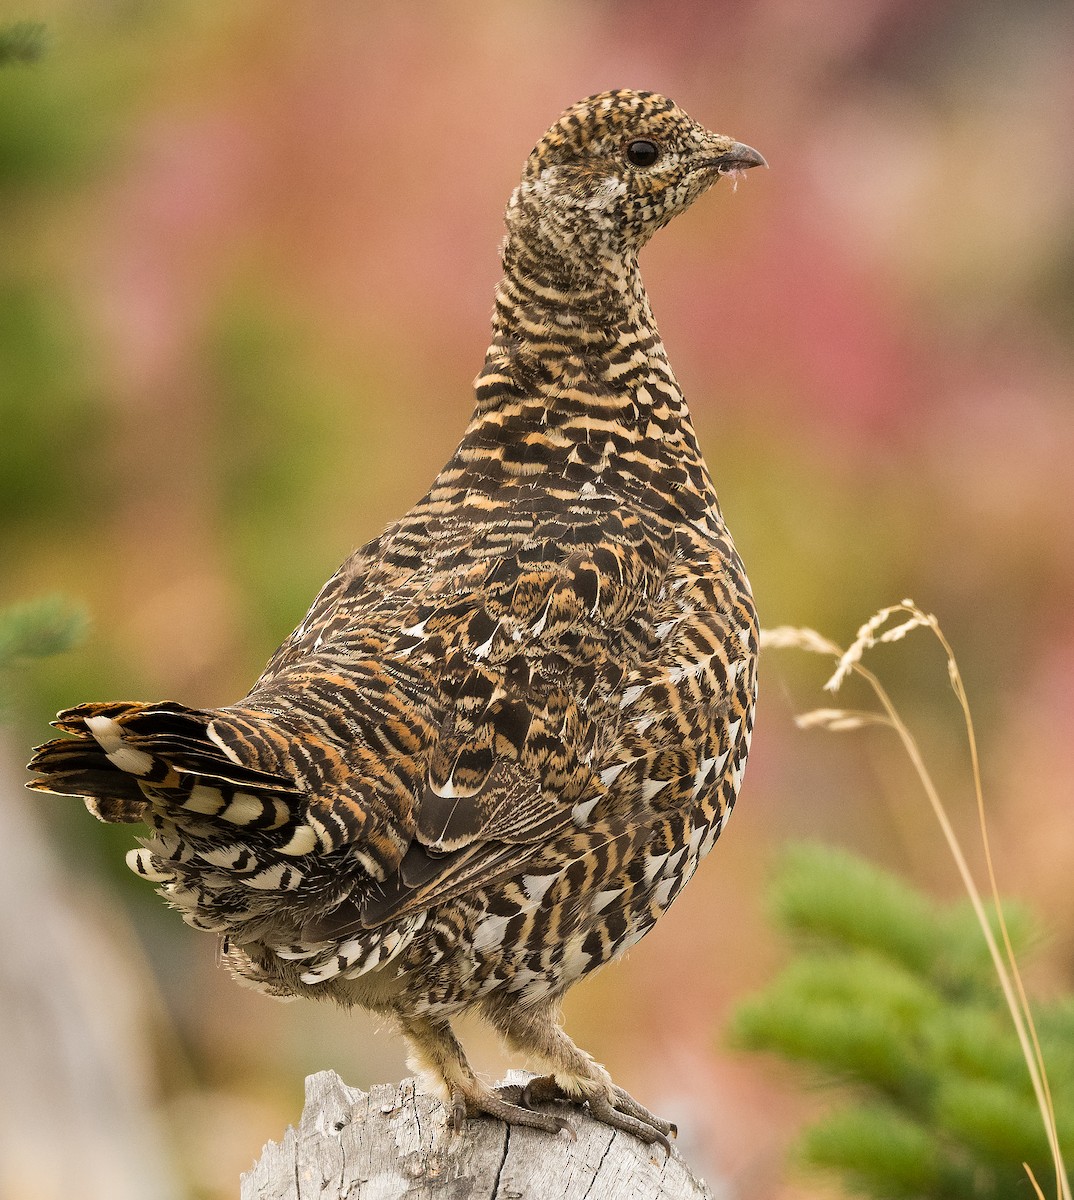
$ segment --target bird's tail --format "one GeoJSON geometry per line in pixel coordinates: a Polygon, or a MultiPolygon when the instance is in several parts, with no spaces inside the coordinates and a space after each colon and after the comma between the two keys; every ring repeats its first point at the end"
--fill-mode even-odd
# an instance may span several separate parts
{"type": "Polygon", "coordinates": [[[82,704],[59,713],[52,726],[74,736],[55,739],[37,748],[27,768],[42,777],[28,782],[32,789],[82,797],[95,817],[108,822],[145,822],[149,804],[166,800],[169,808],[259,830],[279,827],[291,815],[283,797],[300,792],[295,783],[283,775],[244,765],[213,728],[216,714],[173,703],[104,702],[82,704]]]}
{"type": "Polygon", "coordinates": [[[275,897],[294,890],[304,878],[299,861],[318,843],[313,829],[305,822],[306,796],[292,778],[244,764],[222,735],[227,717],[220,712],[191,709],[172,702],[151,703],[112,702],[83,704],[60,713],[53,725],[71,736],[53,740],[36,749],[28,768],[39,776],[27,785],[41,791],[80,796],[94,815],[107,822],[145,822],[152,834],[127,856],[133,871],[161,885],[168,898],[185,912],[187,919],[200,927],[224,929],[253,915],[275,897]]]}

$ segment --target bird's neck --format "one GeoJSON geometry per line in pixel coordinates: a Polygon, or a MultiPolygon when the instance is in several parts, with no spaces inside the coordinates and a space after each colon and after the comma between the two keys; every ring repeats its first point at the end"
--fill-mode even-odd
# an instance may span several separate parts
{"type": "Polygon", "coordinates": [[[496,290],[493,324],[494,341],[515,342],[557,343],[587,353],[610,353],[614,348],[613,335],[624,330],[647,336],[659,344],[659,336],[641,277],[636,254],[633,250],[608,250],[582,243],[561,245],[512,231],[505,240],[501,252],[503,276],[496,290]]]}
{"type": "Polygon", "coordinates": [[[549,253],[546,245],[535,252],[525,240],[509,236],[503,250],[504,274],[496,292],[493,338],[482,370],[475,381],[477,407],[448,474],[465,473],[468,487],[497,489],[512,480],[533,484],[543,478],[574,479],[582,473],[612,481],[628,493],[651,491],[650,479],[660,475],[674,482],[674,491],[692,497],[687,507],[717,511],[715,494],[683,396],[670,366],[651,311],[634,254],[566,257],[549,253]]]}
{"type": "Polygon", "coordinates": [[[647,425],[653,400],[660,407],[674,409],[673,419],[689,424],[689,416],[653,316],[636,258],[632,253],[597,260],[581,257],[571,260],[537,252],[509,237],[503,248],[504,274],[496,289],[491,341],[482,371],[475,381],[477,404],[474,420],[503,413],[505,406],[520,405],[540,411],[543,426],[558,426],[585,407],[592,407],[625,429],[647,425]],[[660,396],[653,396],[649,383],[658,385],[660,396]]]}

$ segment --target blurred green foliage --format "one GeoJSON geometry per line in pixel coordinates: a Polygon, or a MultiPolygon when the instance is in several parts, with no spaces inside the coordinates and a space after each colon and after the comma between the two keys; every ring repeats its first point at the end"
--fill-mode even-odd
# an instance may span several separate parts
{"type": "Polygon", "coordinates": [[[87,483],[93,452],[101,450],[106,429],[79,356],[80,339],[73,313],[44,286],[23,280],[0,278],[0,415],[6,428],[18,430],[18,436],[0,438],[0,533],[52,518],[66,519],[87,483]]]}
{"type": "Polygon", "coordinates": [[[0,610],[0,671],[5,670],[20,658],[47,656],[60,653],[70,648],[85,634],[86,614],[61,597],[53,596],[0,610]]]}
{"type": "Polygon", "coordinates": [[[63,275],[61,242],[41,236],[52,214],[48,203],[100,161],[109,138],[107,116],[90,97],[103,88],[101,77],[79,55],[66,46],[64,54],[52,56],[49,32],[39,23],[23,21],[0,26],[0,65],[32,64],[33,69],[0,70],[0,331],[0,427],[15,434],[0,437],[0,532],[9,550],[40,534],[42,523],[59,520],[68,525],[79,495],[89,490],[93,458],[102,449],[107,430],[91,375],[80,315],[63,275]]]}
{"type": "Polygon", "coordinates": [[[77,644],[85,634],[87,620],[85,612],[62,597],[50,596],[0,610],[0,714],[2,714],[8,676],[12,668],[24,659],[45,657],[62,653],[77,644]]]}
{"type": "Polygon", "coordinates": [[[329,378],[313,352],[304,322],[244,291],[226,301],[213,315],[203,347],[204,360],[213,378],[217,460],[210,465],[216,480],[220,519],[229,562],[250,603],[242,621],[251,641],[260,648],[274,644],[288,634],[323,581],[328,563],[350,551],[346,543],[334,551],[323,529],[326,514],[333,512],[332,485],[339,480],[334,470],[344,452],[334,414],[355,402],[346,383],[329,378]],[[304,529],[302,538],[281,537],[281,530],[304,529]],[[287,555],[265,551],[286,541],[287,555]]]}
{"type": "MultiPolygon", "coordinates": [[[[1047,1140],[1028,1072],[983,939],[968,902],[942,907],[894,876],[833,848],[807,843],[787,852],[771,893],[777,923],[795,941],[796,955],[775,982],[740,1006],[733,1021],[733,1039],[744,1048],[775,1053],[850,1091],[852,1098],[809,1129],[799,1143],[802,1162],[838,1174],[851,1192],[876,1197],[989,1200],[1033,1194],[1022,1164],[1029,1163],[1043,1187],[1054,1174],[1047,1140]]],[[[1074,1155],[1074,997],[1039,1005],[1036,1020],[1066,1156],[1074,1155]]],[[[1013,945],[1023,952],[1038,939],[1033,920],[1023,907],[1003,905],[1013,945]]]]}
{"type": "Polygon", "coordinates": [[[33,69],[0,70],[0,204],[16,201],[23,189],[40,190],[73,180],[101,157],[106,139],[107,122],[92,94],[101,88],[101,80],[73,55],[45,56],[45,28],[24,22],[0,30],[0,66],[20,62],[33,65],[33,69]]]}
{"type": "Polygon", "coordinates": [[[44,24],[31,21],[17,21],[0,26],[0,66],[15,64],[25,64],[35,62],[43,56],[47,48],[47,31],[44,24]]]}

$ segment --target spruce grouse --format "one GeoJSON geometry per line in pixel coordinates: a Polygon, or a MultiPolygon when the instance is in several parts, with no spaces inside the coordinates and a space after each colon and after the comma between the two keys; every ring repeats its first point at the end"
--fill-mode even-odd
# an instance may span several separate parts
{"type": "Polygon", "coordinates": [[[54,724],[67,735],[36,750],[31,788],[80,796],[99,819],[149,826],[129,861],[192,926],[218,934],[234,975],[271,995],[327,998],[392,1016],[448,1104],[455,1129],[477,1113],[552,1132],[570,1123],[532,1106],[551,1099],[586,1104],[596,1119],[665,1146],[672,1127],[637,1103],[561,1030],[557,1006],[570,985],[639,942],[669,906],[717,838],[734,804],[747,758],[756,688],[757,624],[750,591],[644,291],[636,256],[649,237],[723,176],[765,163],[756,150],[705,129],[659,94],[619,89],[570,106],[534,148],[508,205],[491,345],[476,384],[476,409],[457,449],[423,500],[343,564],[243,701],[203,711],[172,702],[85,703],[62,712],[54,724]],[[476,1010],[548,1072],[525,1087],[488,1088],[474,1074],[449,1023],[463,1010],[476,1010]]]}

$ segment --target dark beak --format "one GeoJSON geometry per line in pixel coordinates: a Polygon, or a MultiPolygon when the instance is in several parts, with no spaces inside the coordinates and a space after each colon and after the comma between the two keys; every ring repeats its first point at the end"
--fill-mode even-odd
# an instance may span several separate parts
{"type": "Polygon", "coordinates": [[[767,161],[758,151],[742,143],[734,142],[727,150],[712,158],[705,161],[705,166],[715,168],[722,173],[759,166],[768,167],[767,161]]]}

